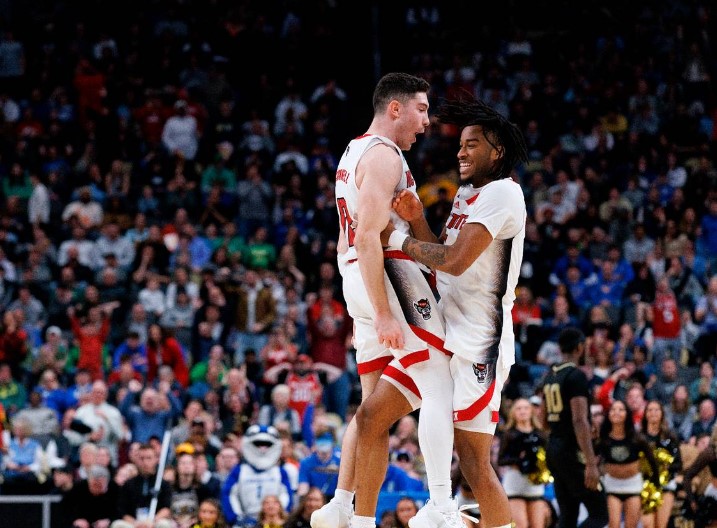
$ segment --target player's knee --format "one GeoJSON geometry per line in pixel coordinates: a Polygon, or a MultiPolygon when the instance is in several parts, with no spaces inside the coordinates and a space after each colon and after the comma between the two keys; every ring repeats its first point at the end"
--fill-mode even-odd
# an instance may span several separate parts
{"type": "Polygon", "coordinates": [[[380,433],[381,426],[380,422],[376,418],[376,414],[372,412],[371,405],[361,404],[357,410],[355,416],[357,431],[358,435],[362,436],[365,435],[374,435],[380,433]]]}

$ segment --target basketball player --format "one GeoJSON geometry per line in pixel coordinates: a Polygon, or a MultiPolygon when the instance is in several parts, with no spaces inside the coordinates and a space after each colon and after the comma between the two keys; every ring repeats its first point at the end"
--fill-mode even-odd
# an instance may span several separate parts
{"type": "MultiPolygon", "coordinates": [[[[388,432],[390,426],[407,408],[387,404],[385,395],[373,393],[384,369],[395,357],[422,395],[422,408],[419,423],[419,443],[425,459],[429,493],[436,512],[448,528],[461,527],[456,503],[452,498],[450,469],[453,446],[452,407],[452,382],[448,355],[443,346],[444,324],[436,308],[436,300],[420,266],[400,251],[384,252],[379,235],[391,219],[399,231],[407,233],[410,226],[391,211],[391,203],[396,192],[402,190],[416,197],[416,185],[402,151],[408,150],[429,124],[428,83],[423,79],[402,73],[389,73],[378,82],[373,95],[374,117],[366,133],[349,143],[338,165],[336,176],[336,201],[340,219],[339,262],[347,308],[355,323],[354,340],[362,389],[362,400],[342,445],[342,452],[354,454],[359,463],[354,465],[355,511],[350,521],[352,528],[374,528],[378,495],[388,464],[388,432]]],[[[340,468],[340,480],[333,504],[311,517],[313,528],[338,528],[350,514],[351,486],[342,482],[340,468]]],[[[396,392],[390,383],[384,383],[382,391],[396,392]]]]}
{"type": "MultiPolygon", "coordinates": [[[[406,192],[399,192],[394,201],[394,210],[410,224],[412,236],[389,225],[381,238],[392,249],[400,249],[412,258],[436,271],[441,310],[445,318],[446,334],[445,347],[453,353],[450,363],[454,384],[453,405],[456,447],[463,472],[480,506],[482,527],[511,527],[511,513],[508,499],[490,462],[490,452],[499,416],[501,391],[514,361],[514,339],[511,315],[522,260],[526,215],[525,201],[520,185],[509,177],[517,163],[526,159],[525,143],[519,129],[482,101],[470,100],[446,102],[438,112],[440,122],[457,125],[461,130],[458,157],[461,184],[439,242],[426,221],[420,201],[406,192]]],[[[443,526],[430,500],[409,523],[410,528],[437,528],[443,526]]]]}

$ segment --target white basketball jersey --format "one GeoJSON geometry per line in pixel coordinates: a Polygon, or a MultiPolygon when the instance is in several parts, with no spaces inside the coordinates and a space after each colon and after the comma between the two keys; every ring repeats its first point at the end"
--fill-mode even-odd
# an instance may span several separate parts
{"type": "Polygon", "coordinates": [[[495,239],[462,275],[455,276],[437,270],[437,285],[440,296],[440,303],[446,323],[446,348],[456,354],[479,363],[485,363],[500,356],[504,366],[511,366],[514,361],[514,339],[511,313],[522,261],[525,231],[526,211],[524,196],[520,185],[508,178],[491,182],[480,188],[476,189],[469,185],[460,187],[453,201],[453,207],[446,224],[446,245],[454,243],[462,227],[467,223],[482,223],[495,239]]]}
{"type": "MultiPolygon", "coordinates": [[[[336,183],[335,192],[339,218],[348,247],[347,252],[338,256],[340,267],[347,262],[357,259],[357,255],[354,245],[355,230],[360,220],[358,216],[358,203],[359,189],[356,183],[356,168],[361,158],[366,151],[378,144],[386,144],[394,148],[401,158],[403,165],[403,174],[396,190],[408,189],[416,195],[416,184],[401,149],[391,140],[383,136],[366,134],[350,141],[339,162],[336,174],[336,183]]],[[[391,210],[391,219],[396,229],[401,232],[409,233],[409,224],[391,210]]]]}

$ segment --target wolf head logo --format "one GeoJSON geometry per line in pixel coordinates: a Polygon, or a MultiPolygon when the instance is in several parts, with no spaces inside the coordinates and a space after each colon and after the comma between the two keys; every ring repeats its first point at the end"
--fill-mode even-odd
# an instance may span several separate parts
{"type": "Polygon", "coordinates": [[[431,319],[431,306],[429,300],[424,298],[417,301],[413,303],[414,307],[423,318],[425,320],[431,319]]]}
{"type": "Polygon", "coordinates": [[[484,383],[486,379],[487,375],[487,365],[485,364],[473,363],[473,371],[476,376],[479,383],[484,383]]]}

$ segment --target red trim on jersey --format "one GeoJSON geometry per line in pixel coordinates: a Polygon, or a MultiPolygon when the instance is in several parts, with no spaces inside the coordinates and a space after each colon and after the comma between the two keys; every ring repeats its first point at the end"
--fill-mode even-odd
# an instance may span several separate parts
{"type": "Polygon", "coordinates": [[[472,419],[485,409],[492,398],[496,383],[497,382],[493,381],[486,392],[475,402],[471,406],[466,409],[454,411],[454,422],[465,421],[472,419]]]}
{"type": "Polygon", "coordinates": [[[362,135],[361,135],[355,138],[356,140],[364,138],[370,136],[374,135],[373,134],[369,134],[367,133],[362,135]]]}
{"type": "Polygon", "coordinates": [[[417,363],[429,360],[430,356],[428,348],[423,350],[417,351],[408,354],[400,358],[399,361],[404,368],[407,368],[417,363]]]}
{"type": "Polygon", "coordinates": [[[383,255],[385,259],[396,259],[409,260],[413,261],[414,259],[405,253],[399,250],[384,250],[383,255]]]}
{"type": "Polygon", "coordinates": [[[384,369],[384,372],[382,373],[388,377],[393,379],[420,398],[422,397],[418,388],[413,381],[411,377],[404,372],[390,365],[384,369]]]}
{"type": "Polygon", "coordinates": [[[477,193],[477,194],[470,198],[466,199],[466,204],[469,205],[470,205],[476,201],[476,200],[480,194],[481,193],[477,193]]]}
{"type": "Polygon", "coordinates": [[[359,375],[367,374],[378,370],[382,370],[392,361],[393,357],[391,356],[383,356],[366,362],[358,363],[357,366],[357,371],[359,375]]]}
{"type": "MultiPolygon", "coordinates": [[[[410,256],[399,250],[384,250],[383,255],[385,259],[396,259],[409,260],[413,261],[414,259],[410,257],[410,256]]],[[[351,259],[346,263],[348,264],[356,262],[359,259],[355,258],[356,259],[351,259]]]]}
{"type": "Polygon", "coordinates": [[[409,326],[415,335],[433,347],[450,357],[454,354],[445,348],[444,341],[438,337],[434,334],[420,327],[413,325],[409,324],[409,326]]]}

